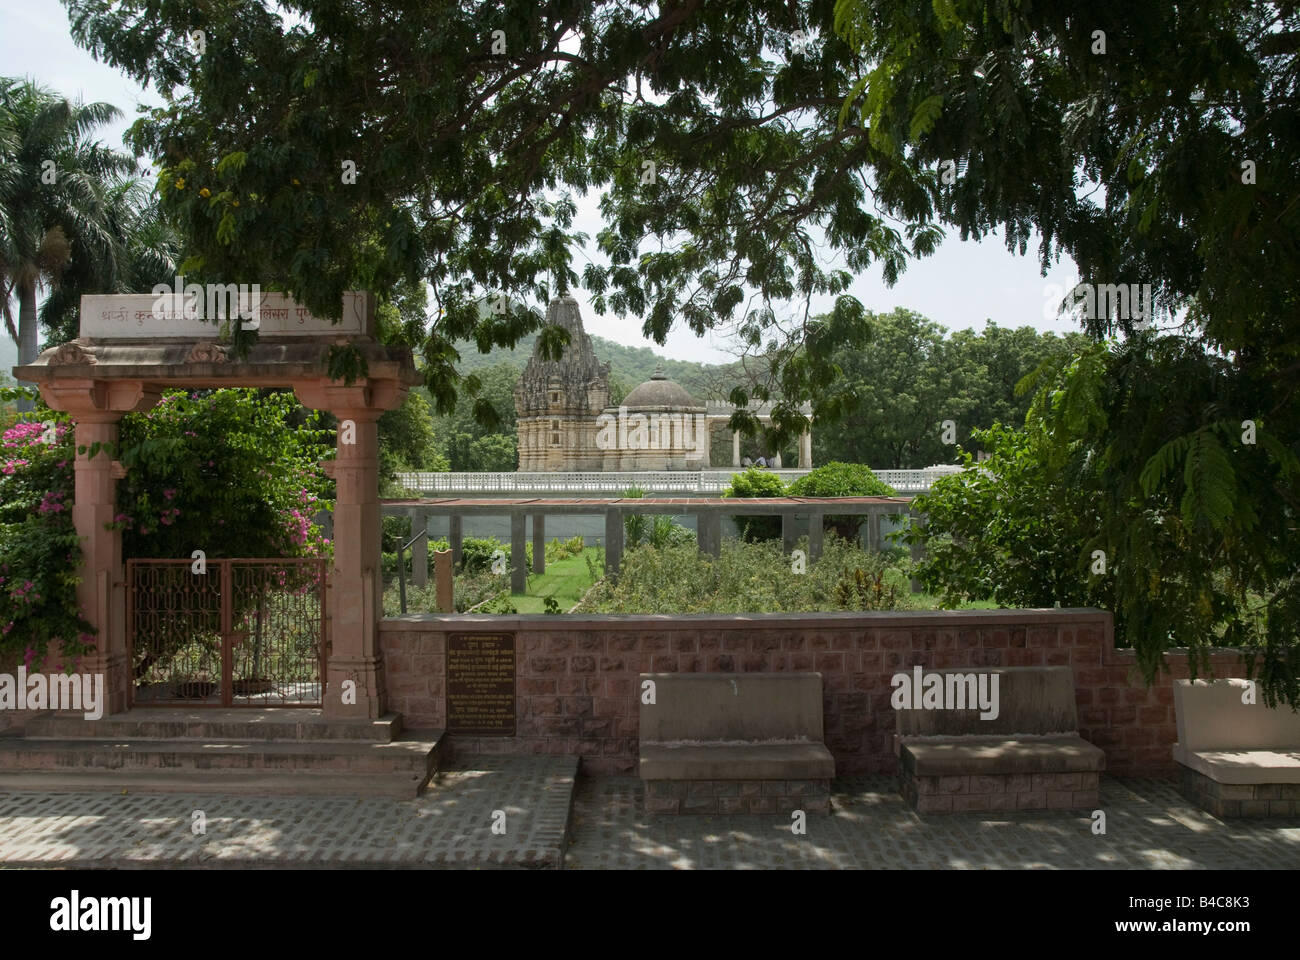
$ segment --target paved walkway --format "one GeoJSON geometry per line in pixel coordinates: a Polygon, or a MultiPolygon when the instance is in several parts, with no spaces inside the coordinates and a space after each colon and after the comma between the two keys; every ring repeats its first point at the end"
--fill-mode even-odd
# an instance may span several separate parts
{"type": "Polygon", "coordinates": [[[416,800],[332,797],[280,797],[81,793],[0,793],[0,864],[6,866],[110,868],[173,867],[244,868],[255,866],[307,868],[372,867],[422,868],[433,867],[559,867],[577,767],[577,758],[480,758],[467,766],[452,765],[416,800]],[[206,821],[204,834],[194,834],[195,811],[201,811],[206,821]]]}
{"type": "Polygon", "coordinates": [[[426,795],[416,800],[79,793],[0,793],[0,865],[11,867],[399,867],[544,867],[641,869],[888,868],[949,869],[1113,869],[1300,868],[1300,819],[1221,822],[1187,803],[1169,781],[1102,779],[1102,809],[1107,813],[1106,835],[1093,835],[1090,818],[1047,812],[1000,816],[969,814],[920,817],[906,807],[891,776],[853,779],[836,783],[831,817],[809,817],[807,835],[792,835],[789,821],[776,817],[645,817],[640,808],[640,780],[630,777],[575,778],[576,761],[568,758],[470,758],[444,771],[426,795]],[[193,833],[194,811],[203,811],[206,833],[193,833]],[[564,853],[565,820],[570,822],[571,845],[564,853]]]}
{"type": "Polygon", "coordinates": [[[838,781],[832,795],[833,816],[808,818],[806,835],[794,836],[790,822],[776,817],[646,817],[639,810],[640,781],[630,777],[579,780],[573,819],[574,842],[564,860],[567,868],[669,869],[874,868],[897,869],[1300,869],[1300,818],[1223,823],[1186,802],[1170,781],[1101,779],[1101,807],[1107,815],[1105,835],[1093,835],[1090,818],[1049,811],[1009,815],[955,814],[920,817],[905,804],[891,775],[838,781]]]}

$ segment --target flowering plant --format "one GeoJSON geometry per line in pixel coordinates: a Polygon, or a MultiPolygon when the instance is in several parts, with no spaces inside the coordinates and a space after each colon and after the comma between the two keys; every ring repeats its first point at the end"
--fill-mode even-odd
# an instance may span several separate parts
{"type": "MultiPolygon", "coordinates": [[[[72,669],[76,658],[94,648],[93,629],[80,613],[76,593],[80,547],[71,516],[73,480],[72,425],[65,417],[42,406],[38,397],[34,420],[19,420],[0,432],[0,665],[7,666],[20,658],[29,666],[43,658],[50,642],[58,640],[65,661],[57,666],[72,669]]],[[[3,400],[36,395],[27,390],[0,389],[3,400]]]]}

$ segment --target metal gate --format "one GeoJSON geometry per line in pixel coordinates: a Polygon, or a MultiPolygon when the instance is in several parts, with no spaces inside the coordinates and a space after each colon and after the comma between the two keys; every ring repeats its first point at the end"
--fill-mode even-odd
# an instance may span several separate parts
{"type": "Polygon", "coordinates": [[[131,699],[134,706],[169,705],[228,707],[321,706],[324,651],[326,560],[294,557],[290,559],[211,559],[200,567],[194,560],[127,560],[127,610],[128,654],[132,669],[131,699]]]}

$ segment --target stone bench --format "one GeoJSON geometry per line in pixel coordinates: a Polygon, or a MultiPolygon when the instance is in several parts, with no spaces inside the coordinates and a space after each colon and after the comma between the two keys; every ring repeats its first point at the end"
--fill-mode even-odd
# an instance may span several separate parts
{"type": "Polygon", "coordinates": [[[680,673],[639,675],[643,692],[647,681],[654,682],[655,702],[650,705],[642,693],[639,711],[639,773],[644,784],[647,814],[774,814],[802,810],[808,813],[829,813],[830,780],[834,777],[834,759],[824,744],[822,681],[819,673],[680,673]]]}
{"type": "Polygon", "coordinates": [[[922,674],[941,676],[949,705],[974,702],[955,698],[959,688],[965,697],[971,693],[969,679],[963,684],[957,678],[986,677],[986,689],[991,692],[997,676],[997,716],[981,720],[980,709],[897,709],[896,752],[899,758],[901,793],[918,813],[1005,811],[1028,809],[1095,809],[1099,802],[1099,776],[1106,762],[1103,751],[1079,737],[1072,669],[1063,667],[997,667],[930,670],[922,674]]]}
{"type": "Polygon", "coordinates": [[[1284,705],[1271,709],[1260,702],[1249,704],[1241,702],[1248,682],[1241,679],[1224,679],[1213,682],[1178,680],[1173,684],[1178,741],[1172,749],[1174,759],[1180,766],[1180,785],[1182,794],[1216,817],[1300,816],[1300,715],[1284,705]]]}

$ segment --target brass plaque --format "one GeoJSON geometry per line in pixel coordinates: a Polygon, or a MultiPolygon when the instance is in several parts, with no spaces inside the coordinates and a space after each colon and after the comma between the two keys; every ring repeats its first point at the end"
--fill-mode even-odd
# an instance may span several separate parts
{"type": "Polygon", "coordinates": [[[515,634],[456,634],[448,636],[446,653],[447,733],[480,736],[514,736],[516,732],[516,701],[515,634]]]}

